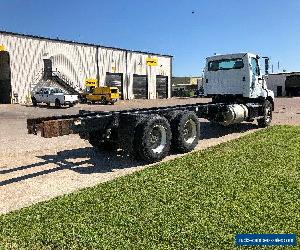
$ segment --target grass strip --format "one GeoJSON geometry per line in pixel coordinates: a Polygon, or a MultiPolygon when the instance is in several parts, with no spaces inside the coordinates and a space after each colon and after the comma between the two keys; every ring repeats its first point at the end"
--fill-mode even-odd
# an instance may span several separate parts
{"type": "Polygon", "coordinates": [[[195,152],[168,162],[162,163],[136,173],[100,185],[34,205],[9,214],[0,216],[0,249],[147,249],[235,249],[234,238],[237,233],[300,233],[300,126],[273,126],[271,127],[229,142],[201,151],[195,152]]]}

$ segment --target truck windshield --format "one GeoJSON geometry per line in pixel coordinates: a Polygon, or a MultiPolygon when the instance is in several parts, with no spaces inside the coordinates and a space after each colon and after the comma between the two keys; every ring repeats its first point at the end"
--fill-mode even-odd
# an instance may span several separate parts
{"type": "Polygon", "coordinates": [[[240,69],[244,67],[244,64],[242,59],[241,58],[238,58],[234,59],[225,59],[213,61],[210,61],[208,64],[208,70],[211,71],[225,70],[236,69],[240,69]]]}

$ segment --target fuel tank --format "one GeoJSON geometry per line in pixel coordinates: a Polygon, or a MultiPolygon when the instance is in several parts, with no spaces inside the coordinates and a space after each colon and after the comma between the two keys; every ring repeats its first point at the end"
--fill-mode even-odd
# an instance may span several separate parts
{"type": "Polygon", "coordinates": [[[245,105],[241,104],[232,104],[226,106],[226,110],[222,112],[223,120],[222,122],[218,122],[221,124],[225,126],[227,126],[233,124],[240,123],[246,120],[247,120],[249,114],[248,109],[245,105]]]}

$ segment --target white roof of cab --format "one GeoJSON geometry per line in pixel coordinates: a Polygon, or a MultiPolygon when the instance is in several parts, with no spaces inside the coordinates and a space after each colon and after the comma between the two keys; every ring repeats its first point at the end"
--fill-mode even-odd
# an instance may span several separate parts
{"type": "Polygon", "coordinates": [[[207,57],[207,60],[211,61],[212,60],[230,59],[237,58],[242,58],[246,55],[253,57],[256,57],[256,55],[251,53],[246,52],[244,53],[238,53],[230,54],[216,55],[209,57],[207,57]]]}

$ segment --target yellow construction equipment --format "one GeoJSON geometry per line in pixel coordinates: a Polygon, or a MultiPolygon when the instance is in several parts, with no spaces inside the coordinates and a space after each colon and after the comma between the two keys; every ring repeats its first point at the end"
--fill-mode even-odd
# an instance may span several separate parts
{"type": "Polygon", "coordinates": [[[113,104],[119,100],[120,99],[120,95],[119,90],[117,87],[112,87],[104,86],[102,87],[96,87],[92,89],[92,93],[86,94],[86,100],[89,102],[94,103],[99,102],[102,104],[113,104]]]}

